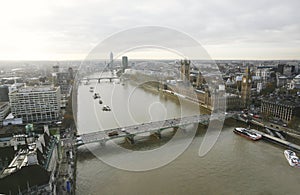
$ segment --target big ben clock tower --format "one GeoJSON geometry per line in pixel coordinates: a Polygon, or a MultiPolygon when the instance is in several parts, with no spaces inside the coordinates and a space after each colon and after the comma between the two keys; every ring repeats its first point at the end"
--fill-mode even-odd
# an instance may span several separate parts
{"type": "Polygon", "coordinates": [[[247,66],[245,74],[246,73],[242,78],[241,90],[241,94],[242,102],[244,108],[247,108],[250,102],[250,98],[252,85],[252,78],[250,72],[250,68],[248,67],[247,66]]]}
{"type": "Polygon", "coordinates": [[[191,61],[186,59],[185,60],[181,60],[181,80],[182,80],[186,83],[190,81],[190,65],[191,61]]]}

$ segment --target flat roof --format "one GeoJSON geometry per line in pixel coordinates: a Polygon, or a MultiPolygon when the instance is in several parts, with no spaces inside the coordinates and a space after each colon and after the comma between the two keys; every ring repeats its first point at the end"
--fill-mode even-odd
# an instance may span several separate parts
{"type": "Polygon", "coordinates": [[[44,92],[51,91],[55,91],[59,88],[58,87],[48,86],[40,86],[34,87],[30,86],[29,88],[28,86],[26,87],[20,88],[17,90],[13,92],[44,92]]]}
{"type": "Polygon", "coordinates": [[[294,101],[282,98],[275,97],[272,97],[268,98],[263,98],[262,101],[267,102],[273,104],[283,105],[288,106],[296,107],[300,107],[300,102],[298,101],[294,101]]]}

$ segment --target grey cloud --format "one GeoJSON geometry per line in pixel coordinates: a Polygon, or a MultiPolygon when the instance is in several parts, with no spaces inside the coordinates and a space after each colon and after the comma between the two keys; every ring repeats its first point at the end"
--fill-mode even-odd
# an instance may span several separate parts
{"type": "Polygon", "coordinates": [[[159,0],[145,1],[135,0],[131,1],[115,0],[111,1],[105,0],[103,1],[73,1],[66,5],[51,5],[47,11],[48,14],[35,20],[22,25],[23,29],[44,33],[49,36],[50,46],[56,45],[56,50],[71,50],[77,52],[87,52],[94,45],[105,38],[112,33],[122,30],[141,25],[154,25],[171,27],[187,33],[201,42],[206,45],[222,45],[230,43],[249,44],[258,43],[263,44],[266,48],[270,43],[270,48],[281,44],[285,45],[290,44],[291,47],[295,47],[295,44],[299,44],[300,36],[300,14],[297,13],[300,6],[300,1],[293,0],[289,1],[271,0],[257,0],[253,1],[227,0],[220,1],[214,0],[210,1],[188,0],[184,1],[176,0],[157,1],[159,0]]]}

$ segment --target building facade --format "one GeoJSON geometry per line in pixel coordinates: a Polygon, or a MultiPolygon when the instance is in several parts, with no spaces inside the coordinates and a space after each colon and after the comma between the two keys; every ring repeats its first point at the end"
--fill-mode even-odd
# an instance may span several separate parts
{"type": "Polygon", "coordinates": [[[57,121],[61,119],[61,111],[60,104],[61,96],[60,87],[33,87],[31,88],[23,88],[13,91],[9,93],[11,111],[14,116],[18,118],[22,118],[23,122],[27,123],[52,122],[57,121]]]}
{"type": "Polygon", "coordinates": [[[260,77],[263,81],[265,81],[269,80],[271,74],[271,70],[273,69],[270,68],[257,68],[256,73],[255,72],[256,76],[260,77]]]}
{"type": "Polygon", "coordinates": [[[109,67],[113,67],[114,61],[114,59],[113,52],[110,52],[110,60],[108,65],[109,67]]]}
{"type": "Polygon", "coordinates": [[[284,100],[279,100],[272,98],[268,98],[270,99],[263,99],[261,102],[261,113],[263,113],[265,115],[271,116],[281,120],[285,122],[289,122],[292,118],[294,116],[299,114],[300,107],[299,102],[297,105],[297,103],[284,100]]]}
{"type": "Polygon", "coordinates": [[[124,73],[126,68],[127,70],[128,66],[128,57],[126,56],[122,56],[122,70],[124,73]]]}
{"type": "Polygon", "coordinates": [[[70,91],[71,84],[70,86],[71,77],[69,72],[58,72],[60,73],[56,73],[56,81],[57,81],[56,85],[59,86],[62,94],[68,94],[70,91]]]}

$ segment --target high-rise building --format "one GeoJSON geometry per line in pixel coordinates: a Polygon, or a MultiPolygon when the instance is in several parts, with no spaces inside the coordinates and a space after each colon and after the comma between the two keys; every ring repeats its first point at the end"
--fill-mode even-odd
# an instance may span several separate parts
{"type": "Polygon", "coordinates": [[[244,74],[242,78],[241,89],[241,93],[242,103],[243,107],[247,107],[248,106],[250,102],[250,98],[252,85],[252,79],[250,69],[248,66],[246,69],[245,76],[244,74]]]}
{"type": "Polygon", "coordinates": [[[22,118],[23,122],[27,123],[34,122],[49,122],[56,121],[60,120],[61,116],[61,111],[60,104],[61,96],[60,87],[48,87],[31,87],[21,88],[16,90],[9,93],[11,111],[14,116],[18,118],[22,118]]]}
{"type": "Polygon", "coordinates": [[[278,64],[277,67],[277,72],[279,72],[281,74],[285,73],[284,72],[284,68],[285,64],[278,64]]]}
{"type": "Polygon", "coordinates": [[[122,59],[122,63],[123,73],[124,71],[124,70],[128,68],[128,57],[127,56],[123,56],[122,59]]]}
{"type": "Polygon", "coordinates": [[[113,61],[114,61],[113,57],[113,53],[111,51],[110,55],[110,59],[109,66],[112,67],[113,65],[113,61]]]}

